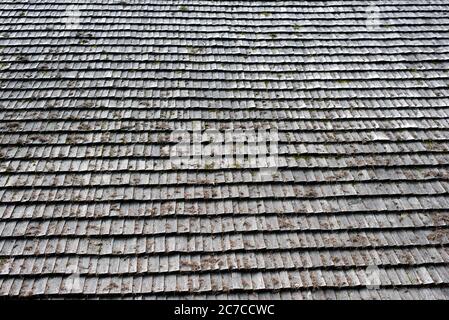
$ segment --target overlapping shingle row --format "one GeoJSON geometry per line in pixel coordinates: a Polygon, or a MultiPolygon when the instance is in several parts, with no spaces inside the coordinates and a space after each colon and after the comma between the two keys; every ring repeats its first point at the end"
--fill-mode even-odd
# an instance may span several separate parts
{"type": "Polygon", "coordinates": [[[32,2],[0,0],[0,295],[9,297],[184,298],[367,299],[449,299],[449,31],[449,2],[412,0],[378,1],[163,1],[49,0],[32,2]],[[266,164],[262,158],[256,167],[251,162],[179,165],[170,158],[174,131],[237,130],[277,129],[277,170],[267,177],[259,173],[266,164]]]}

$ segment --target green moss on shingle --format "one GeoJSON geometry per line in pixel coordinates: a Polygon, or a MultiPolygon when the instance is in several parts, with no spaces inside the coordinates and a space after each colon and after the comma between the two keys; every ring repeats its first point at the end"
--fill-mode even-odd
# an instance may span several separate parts
{"type": "Polygon", "coordinates": [[[298,161],[302,159],[304,160],[308,160],[310,157],[310,155],[304,154],[296,154],[292,157],[294,157],[294,159],[298,161]]]}
{"type": "Polygon", "coordinates": [[[206,170],[210,170],[214,169],[215,165],[213,162],[211,163],[205,164],[204,169],[206,170]]]}

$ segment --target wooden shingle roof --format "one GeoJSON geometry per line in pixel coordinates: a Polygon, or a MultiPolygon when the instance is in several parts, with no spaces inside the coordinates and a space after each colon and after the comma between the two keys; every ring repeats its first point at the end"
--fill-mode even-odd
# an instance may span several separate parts
{"type": "Polygon", "coordinates": [[[38,1],[0,0],[0,295],[12,297],[188,298],[357,299],[449,299],[449,0],[378,0],[371,7],[366,1],[274,1],[52,0],[38,1]],[[242,161],[239,165],[179,167],[167,155],[176,130],[193,131],[198,123],[201,129],[237,130],[276,129],[279,141],[276,172],[267,179],[258,174],[260,169],[242,161]]]}

